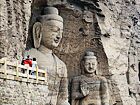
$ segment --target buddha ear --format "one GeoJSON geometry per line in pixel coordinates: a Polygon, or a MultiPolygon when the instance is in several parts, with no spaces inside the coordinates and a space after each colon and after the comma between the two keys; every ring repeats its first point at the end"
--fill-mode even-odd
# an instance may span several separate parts
{"type": "Polygon", "coordinates": [[[84,60],[82,59],[80,63],[81,74],[84,74],[85,72],[85,71],[84,68],[85,70],[84,65],[84,60]]]}
{"type": "Polygon", "coordinates": [[[39,48],[41,42],[42,36],[42,24],[40,22],[36,22],[33,26],[33,36],[34,46],[35,48],[39,48]]]}

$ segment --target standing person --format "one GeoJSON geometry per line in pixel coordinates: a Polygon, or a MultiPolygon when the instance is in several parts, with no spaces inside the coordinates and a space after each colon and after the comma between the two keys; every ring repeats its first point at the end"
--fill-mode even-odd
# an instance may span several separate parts
{"type": "MultiPolygon", "coordinates": [[[[22,60],[21,65],[24,65],[25,58],[23,56],[22,60]]],[[[21,68],[21,72],[24,73],[25,73],[25,69],[21,68]]]]}
{"type": "Polygon", "coordinates": [[[62,38],[63,28],[63,20],[61,16],[59,15],[58,14],[58,10],[54,7],[45,7],[44,10],[43,14],[33,26],[33,35],[34,47],[36,48],[32,48],[29,52],[29,53],[31,56],[36,58],[39,68],[42,69],[46,70],[47,67],[48,71],[48,75],[47,77],[48,87],[48,95],[46,99],[46,105],[69,105],[68,100],[68,86],[67,71],[65,63],[58,58],[52,51],[52,50],[58,46],[62,38]]]}
{"type": "Polygon", "coordinates": [[[36,58],[33,58],[32,61],[32,69],[31,74],[32,76],[35,72],[37,68],[37,63],[36,58]]]}
{"type": "Polygon", "coordinates": [[[25,58],[23,56],[21,63],[21,65],[24,65],[24,62],[25,58]]]}
{"type": "Polygon", "coordinates": [[[30,55],[28,55],[26,59],[24,61],[24,65],[30,67],[32,67],[32,61],[30,57],[30,55]]]}

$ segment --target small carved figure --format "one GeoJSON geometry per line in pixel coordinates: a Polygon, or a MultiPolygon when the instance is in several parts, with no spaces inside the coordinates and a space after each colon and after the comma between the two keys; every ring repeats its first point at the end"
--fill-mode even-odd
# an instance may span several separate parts
{"type": "Polygon", "coordinates": [[[83,74],[80,76],[74,77],[72,81],[72,86],[71,101],[72,99],[71,104],[74,105],[109,105],[109,101],[108,88],[107,81],[105,77],[99,76],[96,75],[97,62],[93,52],[89,52],[88,50],[83,58],[82,62],[81,62],[83,66],[84,70],[83,74]]]}
{"type": "Polygon", "coordinates": [[[58,15],[58,11],[56,8],[52,7],[47,7],[45,8],[44,9],[44,15],[41,15],[38,22],[36,22],[33,26],[33,35],[34,47],[36,47],[27,52],[29,53],[33,59],[35,57],[37,59],[39,68],[42,69],[46,70],[48,74],[48,93],[45,93],[49,95],[46,98],[46,105],[69,105],[68,100],[68,89],[67,72],[66,65],[52,52],[53,48],[57,47],[59,44],[62,38],[63,26],[63,21],[62,17],[58,15]]]}

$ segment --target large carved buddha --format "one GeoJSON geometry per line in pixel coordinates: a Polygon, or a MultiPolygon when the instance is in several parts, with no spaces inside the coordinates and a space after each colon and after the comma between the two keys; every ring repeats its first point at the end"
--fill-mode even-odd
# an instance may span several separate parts
{"type": "Polygon", "coordinates": [[[37,60],[38,65],[40,69],[42,69],[47,70],[48,74],[48,93],[45,93],[49,95],[48,96],[46,100],[46,105],[68,105],[68,89],[67,72],[66,65],[52,52],[53,48],[57,47],[59,44],[62,38],[63,26],[63,21],[62,17],[58,15],[58,11],[56,8],[52,7],[48,7],[44,8],[44,15],[42,15],[39,19],[39,21],[34,24],[33,27],[33,35],[34,47],[36,48],[32,48],[28,53],[31,57],[35,57],[37,60]]]}

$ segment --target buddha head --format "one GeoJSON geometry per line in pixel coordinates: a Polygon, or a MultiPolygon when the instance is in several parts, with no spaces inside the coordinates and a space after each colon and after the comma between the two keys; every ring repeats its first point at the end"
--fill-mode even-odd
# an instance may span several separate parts
{"type": "Polygon", "coordinates": [[[57,8],[53,7],[45,7],[44,10],[43,15],[40,16],[38,20],[40,20],[34,24],[33,27],[33,36],[34,46],[35,48],[39,48],[40,46],[41,45],[42,45],[47,48],[52,49],[58,46],[62,38],[63,28],[63,21],[62,17],[58,15],[58,11],[57,8]]]}
{"type": "Polygon", "coordinates": [[[82,63],[84,69],[84,73],[89,74],[94,74],[96,71],[97,66],[97,62],[96,57],[93,52],[89,51],[87,51],[84,56],[83,59],[83,63],[82,61],[83,65],[82,63]]]}

